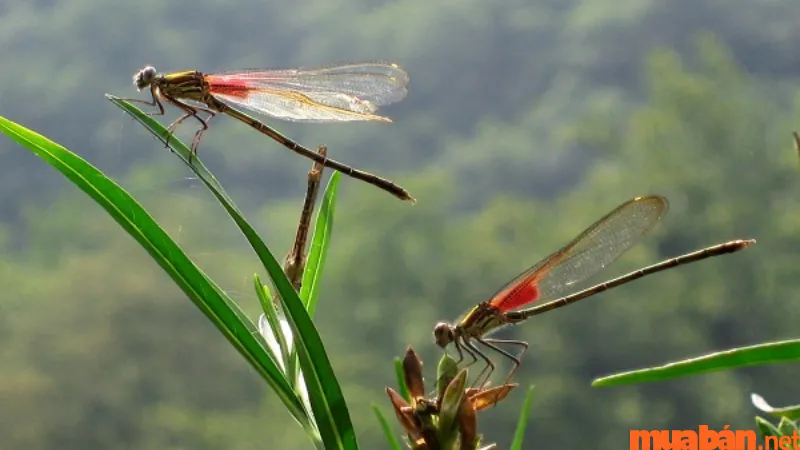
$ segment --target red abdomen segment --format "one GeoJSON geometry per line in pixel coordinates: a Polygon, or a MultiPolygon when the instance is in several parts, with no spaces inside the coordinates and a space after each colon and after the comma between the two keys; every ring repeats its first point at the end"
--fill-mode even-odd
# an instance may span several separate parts
{"type": "Polygon", "coordinates": [[[245,80],[238,80],[227,78],[223,81],[218,78],[220,77],[208,76],[206,78],[211,93],[221,94],[244,99],[248,97],[249,92],[253,89],[245,80]]]}
{"type": "Polygon", "coordinates": [[[633,198],[619,206],[585,230],[568,244],[531,267],[502,288],[488,303],[502,311],[506,312],[543,299],[553,299],[564,294],[576,283],[586,279],[612,262],[652,228],[667,209],[668,201],[659,195],[633,198]]]}
{"type": "Polygon", "coordinates": [[[533,282],[521,283],[512,287],[506,292],[496,297],[490,301],[490,304],[498,309],[502,312],[513,310],[534,302],[540,298],[540,293],[537,282],[533,282]]]}

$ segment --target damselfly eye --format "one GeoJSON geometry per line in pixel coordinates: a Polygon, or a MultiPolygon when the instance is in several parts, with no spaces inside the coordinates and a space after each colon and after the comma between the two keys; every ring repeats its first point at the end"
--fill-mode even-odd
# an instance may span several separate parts
{"type": "Polygon", "coordinates": [[[448,323],[440,322],[435,326],[434,331],[434,337],[437,345],[443,348],[445,347],[455,340],[455,335],[453,329],[448,323]]]}
{"type": "Polygon", "coordinates": [[[152,66],[147,66],[141,70],[134,75],[133,80],[133,84],[140,90],[150,85],[156,76],[157,73],[155,68],[152,66]]]}

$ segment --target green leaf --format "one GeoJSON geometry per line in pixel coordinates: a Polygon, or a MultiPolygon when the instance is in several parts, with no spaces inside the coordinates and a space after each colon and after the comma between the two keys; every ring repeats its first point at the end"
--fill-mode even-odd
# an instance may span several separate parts
{"type": "MultiPolygon", "coordinates": [[[[276,341],[280,351],[280,356],[285,365],[288,360],[290,352],[289,351],[288,340],[284,334],[280,323],[279,312],[275,303],[274,303],[268,287],[262,283],[259,276],[255,273],[254,278],[254,287],[269,327],[269,329],[276,341]]],[[[266,349],[272,353],[273,359],[277,359],[268,345],[266,349]]],[[[293,378],[289,378],[290,384],[295,385],[293,378]]]]}
{"type": "Polygon", "coordinates": [[[187,257],[183,251],[141,206],[122,188],[91,165],[65,148],[26,128],[0,117],[0,131],[53,166],[106,210],[113,219],[141,245],[193,302],[269,384],[294,417],[305,427],[310,426],[310,420],[300,401],[267,351],[266,346],[254,325],[230,298],[217,286],[187,257]]]}
{"type": "Polygon", "coordinates": [[[524,403],[520,413],[513,441],[510,447],[510,450],[522,450],[522,446],[526,427],[529,419],[533,397],[534,386],[530,386],[527,391],[524,403]]]}
{"type": "MultiPolygon", "coordinates": [[[[316,221],[301,285],[300,297],[303,301],[309,315],[313,317],[318,297],[322,273],[331,237],[335,209],[337,189],[340,179],[340,172],[334,172],[329,181],[324,194],[322,203],[316,221]]],[[[291,380],[298,380],[298,369],[296,348],[291,348],[289,372],[291,380]]]]}
{"type": "Polygon", "coordinates": [[[402,450],[401,444],[397,438],[393,433],[390,425],[388,421],[385,416],[377,405],[373,403],[372,408],[374,413],[380,425],[383,432],[387,439],[392,450],[402,450]]]}
{"type": "Polygon", "coordinates": [[[341,174],[335,171],[331,176],[325,191],[320,211],[315,224],[312,239],[309,250],[306,268],[303,275],[300,297],[304,302],[309,315],[313,317],[317,302],[322,272],[327,254],[331,237],[335,211],[337,190],[341,174]]]}
{"type": "Polygon", "coordinates": [[[437,382],[436,393],[442,395],[447,387],[458,374],[458,366],[455,360],[446,353],[443,353],[441,358],[437,366],[437,382]]]}
{"type": "Polygon", "coordinates": [[[775,408],[768,404],[764,398],[757,394],[751,394],[751,401],[754,406],[762,411],[779,418],[785,417],[794,420],[800,419],[800,405],[795,405],[777,408],[775,408]]]}
{"type": "Polygon", "coordinates": [[[796,433],[798,429],[795,423],[790,419],[786,417],[782,417],[778,425],[778,428],[782,435],[783,436],[791,436],[796,433]]]}
{"type": "Polygon", "coordinates": [[[318,333],[302,302],[276,260],[273,258],[268,271],[279,294],[283,309],[293,330],[294,338],[294,345],[297,350],[304,379],[307,388],[315,419],[326,449],[358,449],[356,437],[343,395],[318,333]]]}
{"type": "Polygon", "coordinates": [[[395,358],[395,362],[394,365],[398,388],[398,392],[404,400],[410,403],[411,402],[411,398],[405,378],[405,375],[403,365],[403,360],[400,358],[395,358]]]}
{"type": "Polygon", "coordinates": [[[764,419],[760,417],[756,417],[755,421],[757,426],[761,432],[764,437],[774,436],[779,437],[781,436],[780,431],[772,424],[764,419]]]}
{"type": "MultiPolygon", "coordinates": [[[[276,289],[285,314],[293,331],[294,344],[297,349],[316,425],[326,449],[357,449],[355,434],[346,404],[339,385],[318,333],[302,302],[286,277],[281,266],[252,227],[244,218],[241,212],[212,176],[205,170],[199,170],[204,167],[196,157],[191,164],[184,158],[189,166],[207,186],[229,214],[245,236],[269,275],[276,289]]],[[[106,96],[114,103],[130,114],[164,141],[168,133],[166,129],[130,103],[112,96],[106,96]]],[[[174,149],[183,157],[188,155],[188,148],[176,138],[172,137],[169,141],[169,146],[174,149]]]]}
{"type": "Polygon", "coordinates": [[[263,241],[246,219],[231,197],[225,191],[211,172],[207,170],[200,159],[196,156],[192,158],[192,164],[189,163],[190,150],[185,144],[175,137],[170,135],[166,128],[131,103],[117,97],[107,94],[106,98],[129,114],[163,142],[168,142],[170,147],[187,165],[209,189],[232,218],[268,272],[268,260],[274,259],[263,241]]]}
{"type": "Polygon", "coordinates": [[[634,383],[650,382],[723,370],[745,367],[796,361],[800,360],[800,340],[788,340],[738,348],[671,363],[662,366],[630,371],[599,378],[593,381],[592,386],[603,387],[634,383]]]}
{"type": "Polygon", "coordinates": [[[163,143],[169,143],[169,147],[198,177],[207,186],[223,205],[226,209],[232,208],[241,216],[240,212],[233,201],[228,195],[211,172],[210,173],[196,154],[192,159],[192,164],[189,163],[190,149],[181,141],[176,137],[171,135],[164,126],[128,101],[106,93],[106,97],[114,104],[130,115],[163,143]]]}
{"type": "Polygon", "coordinates": [[[459,436],[458,429],[458,418],[461,411],[461,403],[464,401],[467,378],[467,369],[462,369],[458,374],[447,386],[444,391],[439,411],[439,419],[437,433],[442,448],[451,449],[459,436]]]}

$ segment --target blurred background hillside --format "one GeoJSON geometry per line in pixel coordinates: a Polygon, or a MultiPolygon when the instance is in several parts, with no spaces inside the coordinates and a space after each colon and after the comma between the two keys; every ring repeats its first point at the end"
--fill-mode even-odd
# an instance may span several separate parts
{"type": "MultiPolygon", "coordinates": [[[[146,97],[131,87],[131,75],[147,63],[167,72],[194,68],[208,72],[255,67],[317,66],[350,61],[385,60],[399,63],[411,73],[410,96],[383,110],[394,124],[304,125],[270,122],[309,148],[325,142],[333,158],[390,178],[409,189],[420,202],[413,207],[358,181],[343,178],[332,244],[316,319],[350,406],[363,449],[387,448],[369,406],[375,401],[389,411],[383,387],[394,384],[392,361],[410,344],[424,357],[429,381],[440,354],[430,335],[437,320],[452,320],[625,200],[650,193],[668,196],[672,208],[655,232],[593,282],[706,245],[737,238],[757,238],[758,244],[746,251],[660,274],[535,319],[503,334],[532,343],[516,381],[537,386],[526,449],[626,448],[629,428],[753,427],[752,391],[777,404],[797,403],[797,367],[789,364],[632,387],[592,389],[593,377],[741,345],[799,336],[800,170],[790,134],[800,127],[800,5],[796,0],[555,0],[399,0],[193,1],[3,0],[0,4],[0,113],[67,146],[112,176],[132,192],[198,263],[256,317],[258,306],[250,283],[260,266],[224,212],[178,159],[102,95],[146,97]]],[[[0,449],[309,449],[310,442],[250,368],[137,245],[103,211],[48,166],[6,139],[0,139],[0,338],[0,449]]],[[[258,227],[277,256],[289,250],[310,163],[232,119],[221,118],[205,136],[199,154],[258,227]]],[[[523,399],[520,394],[481,415],[481,432],[506,449],[523,399]]]]}

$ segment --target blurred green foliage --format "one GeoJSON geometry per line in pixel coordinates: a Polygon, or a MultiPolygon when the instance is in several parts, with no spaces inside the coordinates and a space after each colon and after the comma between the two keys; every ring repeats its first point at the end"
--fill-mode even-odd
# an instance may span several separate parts
{"type": "MultiPolygon", "coordinates": [[[[649,385],[597,390],[588,385],[593,377],[736,346],[797,336],[797,253],[800,248],[800,179],[790,133],[800,127],[800,4],[793,0],[715,2],[710,0],[650,1],[324,1],[280,2],[196,0],[127,2],[12,0],[0,4],[0,112],[66,145],[121,180],[201,266],[255,316],[259,308],[250,284],[258,264],[228,218],[175,157],[102,97],[104,93],[134,96],[129,77],[145,63],[162,70],[303,66],[372,59],[399,61],[411,74],[410,96],[385,111],[395,124],[307,125],[276,123],[279,129],[311,148],[325,142],[332,157],[393,178],[420,200],[412,207],[358,182],[342,182],[332,243],[315,320],[340,378],[364,449],[386,447],[370,403],[385,402],[383,387],[395,385],[391,361],[412,344],[425,362],[438,360],[431,333],[437,320],[452,320],[621,202],[634,196],[657,192],[671,199],[671,210],[651,238],[628,253],[605,276],[732,238],[758,238],[754,248],[655,276],[541,317],[503,334],[532,342],[517,381],[538,386],[525,448],[621,448],[631,428],[752,427],[751,390],[782,404],[795,403],[796,370],[786,366],[752,369],[649,385]]],[[[307,439],[251,370],[150,260],[100,209],[28,153],[0,139],[0,278],[5,292],[0,301],[0,434],[3,448],[53,449],[309,449],[307,439]]],[[[261,230],[276,255],[289,250],[310,164],[240,124],[222,118],[206,136],[199,154],[261,230]],[[236,149],[220,145],[235,139],[236,149]]],[[[522,395],[483,414],[480,427],[488,441],[510,444],[522,395]]]]}

